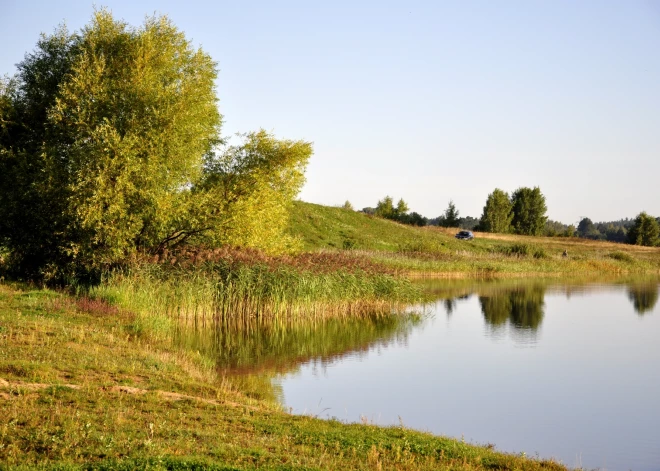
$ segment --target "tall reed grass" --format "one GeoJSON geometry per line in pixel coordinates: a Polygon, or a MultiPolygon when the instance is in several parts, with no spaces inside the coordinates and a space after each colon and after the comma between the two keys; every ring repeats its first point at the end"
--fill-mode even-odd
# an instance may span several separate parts
{"type": "Polygon", "coordinates": [[[136,326],[137,330],[170,331],[174,320],[200,323],[244,322],[246,329],[253,319],[277,323],[293,322],[300,320],[358,317],[377,314],[389,314],[421,299],[421,291],[407,279],[401,278],[369,262],[356,262],[356,257],[347,258],[340,254],[302,255],[298,258],[277,258],[247,255],[239,251],[220,254],[214,257],[197,257],[192,262],[190,256],[167,257],[165,261],[136,263],[131,268],[109,274],[101,285],[92,290],[91,295],[139,314],[136,326]],[[321,257],[315,263],[314,257],[321,257]]]}

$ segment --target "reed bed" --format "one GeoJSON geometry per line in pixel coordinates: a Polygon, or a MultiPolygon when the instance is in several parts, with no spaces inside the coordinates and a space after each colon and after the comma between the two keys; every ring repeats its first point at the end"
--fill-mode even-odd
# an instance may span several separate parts
{"type": "Polygon", "coordinates": [[[140,331],[146,329],[171,331],[173,321],[195,322],[199,324],[242,323],[248,330],[253,320],[275,323],[361,317],[391,313],[401,311],[408,305],[421,300],[421,291],[407,279],[401,278],[365,258],[333,253],[302,254],[296,257],[270,257],[255,251],[225,249],[220,251],[168,254],[158,260],[136,262],[131,268],[108,275],[102,284],[90,292],[91,297],[104,300],[139,314],[136,328],[140,331]]]}

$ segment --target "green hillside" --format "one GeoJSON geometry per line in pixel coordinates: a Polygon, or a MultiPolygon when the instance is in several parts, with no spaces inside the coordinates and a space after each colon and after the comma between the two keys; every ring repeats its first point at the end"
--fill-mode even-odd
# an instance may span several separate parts
{"type": "Polygon", "coordinates": [[[522,236],[509,234],[476,233],[473,241],[456,240],[454,236],[458,229],[409,226],[343,208],[325,206],[298,201],[294,203],[289,225],[290,234],[301,239],[304,249],[309,251],[350,249],[355,253],[403,271],[442,274],[504,275],[511,274],[554,274],[657,273],[660,269],[660,248],[639,246],[575,238],[522,236]]]}
{"type": "Polygon", "coordinates": [[[398,251],[402,241],[414,239],[422,235],[419,229],[404,225],[388,220],[371,216],[355,211],[337,207],[332,207],[298,201],[294,205],[290,220],[290,233],[295,236],[302,237],[305,250],[326,249],[345,249],[350,248],[372,250],[398,251]]]}

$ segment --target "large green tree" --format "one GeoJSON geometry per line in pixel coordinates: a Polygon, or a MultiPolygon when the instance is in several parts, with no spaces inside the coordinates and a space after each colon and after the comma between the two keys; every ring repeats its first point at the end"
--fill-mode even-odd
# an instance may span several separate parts
{"type": "Polygon", "coordinates": [[[242,145],[219,148],[221,119],[215,90],[216,64],[200,49],[196,49],[166,17],[150,17],[137,29],[113,18],[109,12],[101,9],[81,32],[72,35],[61,27],[52,35],[42,37],[33,53],[26,55],[15,78],[1,82],[0,97],[0,242],[10,249],[10,263],[18,273],[34,278],[59,278],[89,276],[124,261],[141,251],[153,253],[193,240],[275,248],[272,239],[281,236],[287,205],[302,185],[304,168],[311,153],[310,143],[281,141],[262,131],[243,136],[242,145]]]}
{"type": "Polygon", "coordinates": [[[522,187],[513,192],[511,199],[513,217],[511,223],[514,232],[518,234],[538,236],[542,234],[547,218],[546,213],[547,209],[544,196],[541,192],[539,187],[530,188],[522,187]]]}
{"type": "Polygon", "coordinates": [[[189,186],[202,176],[202,158],[218,140],[221,121],[215,90],[216,66],[208,55],[192,46],[166,17],[150,17],[140,28],[133,28],[102,10],[95,13],[91,23],[78,34],[70,34],[62,27],[50,36],[43,36],[34,51],[20,64],[15,87],[9,93],[14,119],[1,143],[0,172],[3,176],[0,216],[5,222],[0,229],[8,242],[15,264],[24,273],[49,275],[65,266],[96,268],[109,266],[139,249],[156,246],[172,235],[178,214],[190,203],[189,186]]]}
{"type": "Polygon", "coordinates": [[[502,233],[510,232],[511,228],[511,222],[513,218],[512,207],[508,193],[496,188],[492,193],[488,195],[487,201],[480,219],[479,228],[485,232],[502,233]]]}
{"type": "Polygon", "coordinates": [[[632,226],[628,231],[627,235],[629,244],[632,244],[648,246],[654,246],[658,244],[659,240],[660,228],[657,220],[650,216],[646,212],[642,212],[636,217],[632,226]]]}

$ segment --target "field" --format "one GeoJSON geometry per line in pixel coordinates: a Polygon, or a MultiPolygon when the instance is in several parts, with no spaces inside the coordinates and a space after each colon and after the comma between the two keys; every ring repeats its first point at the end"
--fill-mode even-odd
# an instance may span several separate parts
{"type": "Polygon", "coordinates": [[[305,250],[349,250],[356,256],[362,256],[409,276],[439,276],[446,277],[479,276],[590,276],[602,274],[647,274],[660,272],[660,248],[637,246],[575,238],[551,237],[535,237],[505,234],[475,233],[474,241],[463,241],[453,238],[458,229],[431,227],[411,227],[346,209],[296,202],[290,222],[290,233],[301,238],[305,250]]]}

